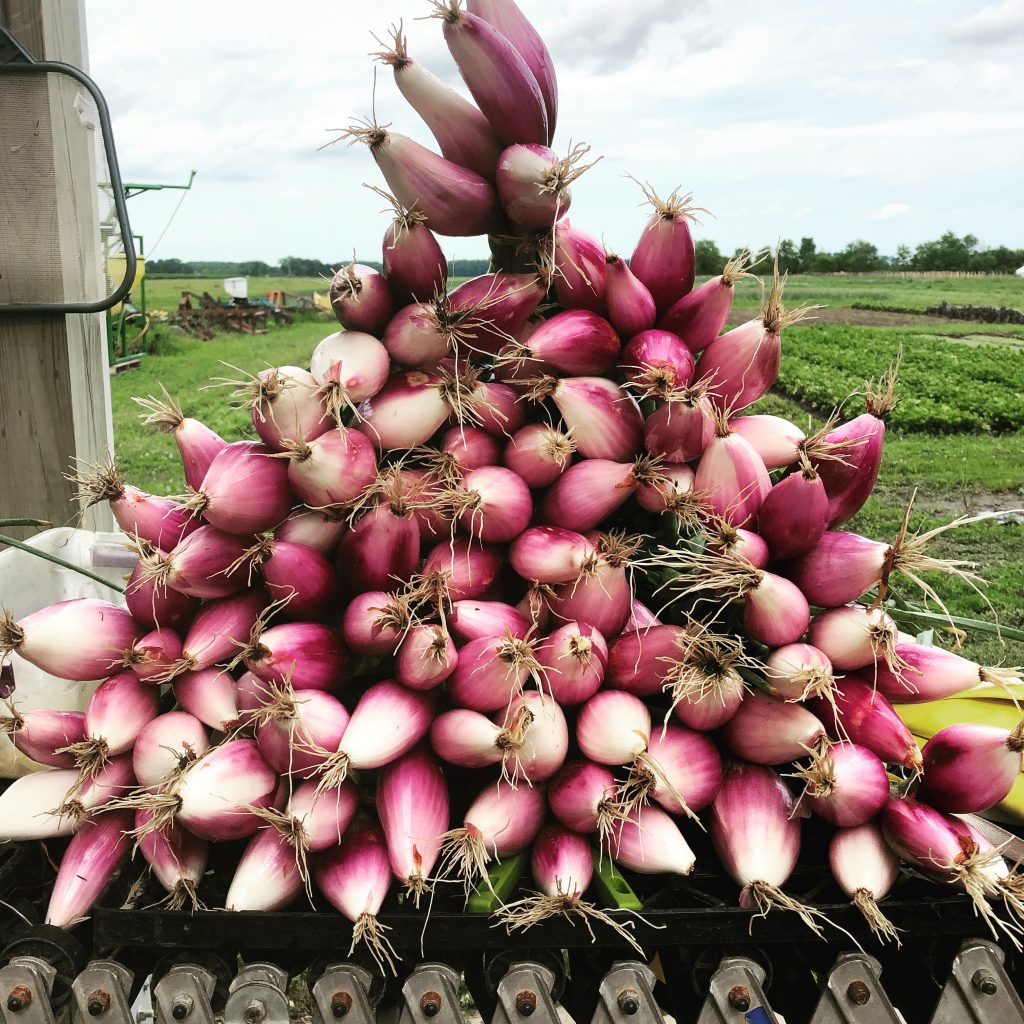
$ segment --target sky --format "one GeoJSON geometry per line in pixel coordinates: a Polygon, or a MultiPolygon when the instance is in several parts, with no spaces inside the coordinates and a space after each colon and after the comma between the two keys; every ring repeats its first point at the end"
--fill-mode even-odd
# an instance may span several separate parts
{"type": "MultiPolygon", "coordinates": [[[[585,141],[602,160],[574,185],[571,217],[617,252],[630,253],[645,219],[638,188],[626,175],[648,180],[663,195],[678,186],[711,212],[694,232],[726,250],[811,235],[824,250],[864,237],[887,253],[951,231],[976,234],[984,245],[1024,246],[1024,0],[829,0],[518,0],[543,35],[559,71],[560,107],[555,150],[585,141]]],[[[427,145],[431,134],[397,92],[391,71],[368,56],[393,22],[404,19],[410,55],[454,86],[463,87],[428,0],[246,0],[85,0],[91,70],[111,108],[122,177],[134,181],[180,182],[197,169],[195,185],[171,220],[180,192],[150,193],[130,201],[129,215],[150,256],[275,262],[289,254],[334,262],[352,255],[377,259],[389,217],[363,183],[385,184],[367,148],[343,143],[320,149],[354,118],[370,116],[427,145]]],[[[484,239],[448,238],[441,241],[449,257],[472,258],[486,255],[484,239]]]]}

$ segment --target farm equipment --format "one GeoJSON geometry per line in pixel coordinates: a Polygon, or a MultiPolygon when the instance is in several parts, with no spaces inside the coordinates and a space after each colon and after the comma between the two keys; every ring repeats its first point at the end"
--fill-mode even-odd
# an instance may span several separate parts
{"type": "Polygon", "coordinates": [[[209,340],[218,331],[229,330],[252,335],[267,333],[267,326],[274,309],[269,303],[251,302],[247,299],[217,299],[207,292],[200,294],[184,289],[181,294],[182,300],[172,321],[190,334],[203,340],[209,340]]]}

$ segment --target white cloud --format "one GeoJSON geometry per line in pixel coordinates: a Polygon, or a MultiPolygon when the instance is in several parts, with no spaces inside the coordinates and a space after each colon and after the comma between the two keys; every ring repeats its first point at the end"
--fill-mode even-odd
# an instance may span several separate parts
{"type": "Polygon", "coordinates": [[[880,208],[874,216],[876,220],[892,220],[901,218],[907,215],[911,209],[909,205],[901,203],[887,203],[880,208]]]}
{"type": "Polygon", "coordinates": [[[988,4],[953,26],[947,31],[952,41],[983,45],[1002,43],[1024,34],[1024,0],[1001,0],[997,2],[988,4]]]}

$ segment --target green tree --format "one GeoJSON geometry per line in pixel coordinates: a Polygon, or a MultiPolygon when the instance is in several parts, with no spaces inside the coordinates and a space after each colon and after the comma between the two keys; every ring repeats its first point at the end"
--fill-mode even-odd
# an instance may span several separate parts
{"type": "Polygon", "coordinates": [[[779,269],[781,273],[799,273],[802,267],[798,250],[793,241],[789,239],[785,239],[779,242],[777,251],[779,264],[779,269]]]}
{"type": "Polygon", "coordinates": [[[875,245],[864,240],[857,240],[850,243],[839,253],[835,254],[836,261],[839,265],[839,269],[852,273],[864,273],[881,269],[885,267],[885,259],[880,254],[875,245]]]}
{"type": "Polygon", "coordinates": [[[900,270],[905,270],[911,268],[913,261],[913,252],[907,244],[900,244],[897,248],[895,256],[891,260],[891,265],[893,269],[900,270]]]}
{"type": "Polygon", "coordinates": [[[697,275],[716,275],[721,273],[726,260],[719,250],[715,242],[708,239],[699,239],[695,245],[695,263],[697,275]]]}
{"type": "Polygon", "coordinates": [[[913,269],[918,270],[932,271],[951,270],[965,270],[969,268],[970,261],[978,246],[978,237],[968,234],[959,238],[954,232],[947,231],[939,239],[922,243],[918,245],[913,258],[913,269]]]}
{"type": "Polygon", "coordinates": [[[816,261],[817,255],[816,244],[813,238],[809,237],[803,237],[800,241],[798,255],[801,272],[807,273],[816,269],[816,261]]]}

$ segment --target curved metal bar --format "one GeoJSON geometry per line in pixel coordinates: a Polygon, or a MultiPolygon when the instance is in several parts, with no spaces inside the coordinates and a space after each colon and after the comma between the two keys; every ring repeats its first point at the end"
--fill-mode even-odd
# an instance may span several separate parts
{"type": "Polygon", "coordinates": [[[129,221],[112,132],[109,111],[104,97],[96,83],[80,69],[64,62],[26,60],[0,64],[0,73],[18,73],[31,72],[64,74],[73,78],[86,88],[96,103],[115,207],[125,245],[125,277],[111,294],[96,302],[50,303],[37,302],[0,304],[0,315],[23,315],[85,313],[101,312],[111,308],[127,296],[133,284],[137,267],[137,259],[129,221]]]}

